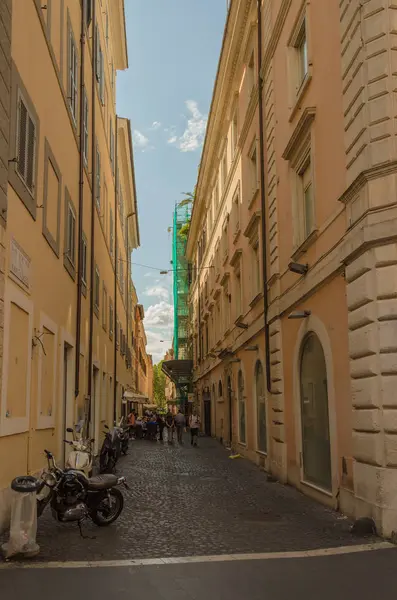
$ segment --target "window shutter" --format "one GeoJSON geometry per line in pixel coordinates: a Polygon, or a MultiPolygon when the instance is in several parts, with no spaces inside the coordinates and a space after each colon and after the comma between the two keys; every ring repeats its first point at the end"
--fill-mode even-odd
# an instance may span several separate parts
{"type": "Polygon", "coordinates": [[[96,49],[96,53],[95,51],[96,57],[96,76],[98,83],[100,80],[100,50],[99,33],[99,29],[97,24],[95,29],[96,49]]]}
{"type": "Polygon", "coordinates": [[[27,150],[27,163],[26,182],[29,189],[33,192],[34,188],[34,172],[35,152],[36,130],[35,125],[30,117],[28,117],[28,127],[27,150]]]}
{"type": "Polygon", "coordinates": [[[18,152],[17,169],[21,177],[25,178],[26,162],[26,151],[27,129],[27,110],[21,98],[19,101],[19,116],[18,137],[17,144],[18,148],[18,152]]]}
{"type": "Polygon", "coordinates": [[[100,51],[100,96],[102,103],[103,105],[104,103],[104,56],[102,51],[100,47],[99,53],[100,51]]]}

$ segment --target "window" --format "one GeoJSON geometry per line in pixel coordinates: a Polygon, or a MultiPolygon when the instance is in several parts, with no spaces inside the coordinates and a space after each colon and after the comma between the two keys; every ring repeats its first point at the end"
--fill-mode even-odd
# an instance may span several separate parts
{"type": "Polygon", "coordinates": [[[98,25],[96,25],[96,77],[98,82],[99,88],[99,93],[102,104],[104,104],[104,58],[103,53],[100,42],[100,37],[98,25]]]}
{"type": "Polygon", "coordinates": [[[98,266],[95,266],[95,274],[94,295],[94,312],[95,312],[98,317],[99,315],[100,292],[100,274],[98,266]]]}
{"type": "Polygon", "coordinates": [[[306,77],[308,73],[308,50],[307,46],[306,23],[306,19],[304,19],[299,32],[295,47],[297,53],[298,63],[299,83],[301,83],[306,77]]]}
{"type": "Polygon", "coordinates": [[[115,334],[116,338],[116,347],[119,348],[120,336],[120,324],[117,318],[116,320],[116,330],[115,334]]]}
{"type": "Polygon", "coordinates": [[[215,210],[217,210],[219,205],[219,186],[218,181],[215,182],[214,193],[214,202],[215,210]]]}
{"type": "Polygon", "coordinates": [[[240,196],[239,189],[237,189],[233,198],[232,205],[232,211],[231,215],[232,221],[232,232],[235,239],[240,230],[240,196]]]}
{"type": "Polygon", "coordinates": [[[247,84],[248,102],[250,101],[255,83],[255,61],[254,50],[251,55],[247,66],[247,70],[246,74],[247,78],[247,84]]]}
{"type": "Polygon", "coordinates": [[[227,283],[224,287],[224,309],[225,329],[227,330],[229,329],[231,321],[231,301],[229,291],[229,287],[227,283]]]}
{"type": "Polygon", "coordinates": [[[73,266],[75,266],[76,252],[76,215],[73,206],[69,201],[67,209],[67,242],[66,255],[69,260],[73,266]]]}
{"type": "Polygon", "coordinates": [[[239,422],[239,439],[240,443],[245,444],[246,442],[246,411],[244,391],[244,380],[243,375],[241,369],[238,374],[238,400],[239,422]]]}
{"type": "Polygon", "coordinates": [[[261,290],[261,271],[260,258],[259,243],[259,239],[256,239],[252,246],[253,257],[252,264],[252,272],[253,288],[254,296],[258,295],[261,290]]]}
{"type": "Polygon", "coordinates": [[[314,212],[313,191],[312,180],[310,157],[303,167],[299,174],[300,184],[300,191],[303,204],[303,230],[305,239],[311,234],[314,229],[314,212]]]}
{"type": "Polygon", "coordinates": [[[35,189],[35,172],[36,150],[36,125],[21,94],[19,94],[18,104],[17,125],[17,159],[16,168],[17,172],[29,191],[33,194],[35,189]]]}
{"type": "Polygon", "coordinates": [[[81,277],[83,286],[86,291],[87,287],[87,240],[85,236],[83,234],[81,250],[82,250],[82,272],[81,277]]]}
{"type": "Polygon", "coordinates": [[[115,142],[113,128],[113,123],[111,119],[110,121],[110,157],[112,168],[112,172],[114,175],[114,146],[115,142]]]}
{"type": "Polygon", "coordinates": [[[113,303],[111,298],[109,298],[109,336],[111,340],[113,338],[114,328],[114,314],[113,303]]]}
{"type": "Polygon", "coordinates": [[[97,142],[96,149],[96,171],[95,175],[96,181],[96,201],[98,209],[99,211],[101,207],[101,157],[100,155],[98,143],[97,142]]]}
{"type": "Polygon", "coordinates": [[[105,181],[104,180],[103,193],[103,211],[102,215],[103,219],[103,229],[104,235],[106,242],[108,239],[108,220],[109,216],[108,195],[108,191],[107,186],[105,181]]]}
{"type": "Polygon", "coordinates": [[[109,232],[110,255],[113,259],[114,253],[114,222],[113,211],[112,207],[110,207],[109,232]]]}
{"type": "Polygon", "coordinates": [[[236,319],[241,316],[242,312],[242,292],[241,269],[241,264],[235,271],[235,303],[234,301],[235,308],[235,317],[236,319]]]}
{"type": "Polygon", "coordinates": [[[70,109],[75,123],[77,119],[77,101],[78,79],[78,67],[77,50],[72,30],[69,24],[69,43],[68,64],[69,70],[68,89],[68,98],[70,109]]]}
{"type": "Polygon", "coordinates": [[[225,143],[225,148],[222,160],[222,189],[223,193],[224,193],[226,186],[228,172],[227,153],[227,139],[225,143]]]}
{"type": "Polygon", "coordinates": [[[232,155],[232,159],[234,156],[237,148],[238,138],[238,112],[237,108],[236,108],[233,114],[231,126],[231,133],[232,155]]]}
{"type": "Polygon", "coordinates": [[[82,139],[83,147],[83,154],[84,162],[87,167],[88,164],[88,143],[89,145],[88,138],[88,123],[89,118],[88,101],[86,90],[84,88],[83,107],[83,141],[82,139]]]}
{"type": "Polygon", "coordinates": [[[115,78],[115,72],[114,63],[112,59],[111,68],[111,82],[112,90],[114,90],[115,78]]]}
{"type": "Polygon", "coordinates": [[[121,187],[120,185],[119,198],[119,206],[120,218],[120,222],[121,228],[123,235],[125,234],[125,230],[124,211],[124,203],[123,192],[121,187]]]}
{"type": "Polygon", "coordinates": [[[265,390],[264,372],[263,370],[262,363],[258,361],[255,367],[255,386],[256,396],[257,418],[257,449],[261,452],[267,453],[267,428],[266,413],[265,390]]]}
{"type": "MultiPolygon", "coordinates": [[[[119,262],[120,267],[119,271],[120,275],[119,277],[119,281],[121,294],[123,297],[124,293],[124,274],[123,261],[120,257],[119,262]]],[[[118,255],[120,256],[120,251],[118,255]]]]}
{"type": "Polygon", "coordinates": [[[249,176],[251,187],[251,199],[255,195],[259,187],[258,178],[258,167],[257,154],[256,141],[253,146],[249,155],[249,176]]]}
{"type": "Polygon", "coordinates": [[[104,284],[103,285],[103,292],[102,313],[102,326],[105,331],[107,330],[107,325],[108,305],[108,297],[107,290],[104,284]]]}

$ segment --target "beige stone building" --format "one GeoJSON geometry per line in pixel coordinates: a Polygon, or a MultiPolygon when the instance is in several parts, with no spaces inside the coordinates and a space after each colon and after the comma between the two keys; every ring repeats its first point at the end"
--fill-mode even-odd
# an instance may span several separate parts
{"type": "Polygon", "coordinates": [[[231,0],[199,175],[187,253],[194,267],[191,300],[195,354],[194,380],[206,430],[232,444],[235,449],[316,499],[357,517],[372,516],[385,536],[397,529],[397,297],[396,142],[394,88],[395,7],[391,2],[348,0],[324,3],[295,0],[231,0]]]}
{"type": "MultiPolygon", "coordinates": [[[[11,88],[7,189],[1,170],[1,207],[4,208],[4,191],[8,191],[7,230],[0,235],[6,249],[5,274],[4,327],[2,383],[0,410],[0,455],[13,457],[0,466],[0,490],[16,475],[37,472],[44,465],[43,448],[52,450],[61,462],[65,458],[64,429],[85,417],[98,448],[101,442],[102,424],[122,415],[122,398],[125,391],[133,388],[135,375],[133,338],[135,323],[131,290],[130,251],[139,245],[139,237],[130,122],[117,117],[115,110],[116,73],[128,67],[123,0],[61,1],[15,0],[5,3],[1,16],[12,29],[10,60],[11,88]],[[12,21],[7,11],[12,3],[12,21]]],[[[0,99],[4,112],[0,125],[6,132],[7,94],[0,99]]]]}

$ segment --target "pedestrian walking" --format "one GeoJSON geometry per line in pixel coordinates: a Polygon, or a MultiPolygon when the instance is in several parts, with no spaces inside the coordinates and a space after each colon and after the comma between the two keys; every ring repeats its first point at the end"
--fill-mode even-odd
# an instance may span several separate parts
{"type": "Polygon", "coordinates": [[[189,418],[189,425],[191,437],[191,445],[197,447],[198,443],[198,436],[200,424],[200,420],[195,409],[193,411],[189,418]]]}
{"type": "Polygon", "coordinates": [[[168,437],[168,443],[171,444],[173,443],[174,430],[175,426],[174,417],[171,411],[169,410],[166,416],[165,421],[168,437]]]}
{"type": "Polygon", "coordinates": [[[159,440],[162,441],[163,441],[163,434],[165,426],[165,422],[163,416],[159,414],[157,416],[157,423],[159,431],[159,440]]]}
{"type": "Polygon", "coordinates": [[[186,419],[180,408],[175,418],[175,422],[177,433],[177,437],[178,443],[182,444],[183,442],[183,432],[186,426],[186,419]]]}

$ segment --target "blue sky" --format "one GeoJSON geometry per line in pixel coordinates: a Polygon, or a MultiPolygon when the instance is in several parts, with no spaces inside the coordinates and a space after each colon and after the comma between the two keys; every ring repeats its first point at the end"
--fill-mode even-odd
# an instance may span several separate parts
{"type": "MultiPolygon", "coordinates": [[[[130,117],[133,131],[135,167],[141,240],[141,248],[133,253],[133,262],[164,269],[171,269],[171,237],[167,230],[171,225],[174,205],[183,198],[182,193],[193,191],[196,179],[226,17],[226,0],[125,0],[128,44],[129,69],[117,75],[117,108],[119,116],[130,117]]],[[[158,271],[133,265],[133,277],[140,300],[145,308],[148,351],[152,353],[155,362],[159,362],[172,339],[172,275],[161,277],[158,271]]]]}

